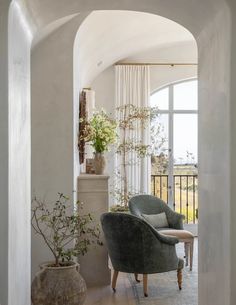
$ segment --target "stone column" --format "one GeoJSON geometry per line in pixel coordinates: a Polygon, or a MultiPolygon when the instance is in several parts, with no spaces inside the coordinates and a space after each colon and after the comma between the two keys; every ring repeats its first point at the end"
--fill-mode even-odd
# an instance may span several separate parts
{"type": "MultiPolygon", "coordinates": [[[[108,201],[109,197],[108,182],[109,176],[101,175],[93,175],[83,174],[78,177],[78,193],[77,191],[78,199],[84,204],[83,211],[85,214],[90,212],[93,218],[96,223],[100,223],[100,218],[101,214],[108,211],[108,201]]],[[[109,285],[110,283],[111,274],[110,270],[108,266],[108,254],[105,246],[98,246],[95,248],[91,248],[88,253],[84,256],[79,257],[79,262],[81,266],[81,273],[85,280],[88,286],[92,286],[109,285]]],[[[102,240],[104,241],[103,235],[102,240]]]]}

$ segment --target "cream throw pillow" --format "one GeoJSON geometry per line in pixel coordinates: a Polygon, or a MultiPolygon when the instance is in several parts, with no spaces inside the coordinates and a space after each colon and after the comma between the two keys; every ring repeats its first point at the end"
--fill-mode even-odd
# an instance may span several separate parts
{"type": "Polygon", "coordinates": [[[142,217],[149,223],[154,227],[157,228],[164,228],[169,227],[169,225],[167,219],[166,214],[164,211],[163,213],[155,214],[146,215],[148,214],[142,214],[142,217]]]}

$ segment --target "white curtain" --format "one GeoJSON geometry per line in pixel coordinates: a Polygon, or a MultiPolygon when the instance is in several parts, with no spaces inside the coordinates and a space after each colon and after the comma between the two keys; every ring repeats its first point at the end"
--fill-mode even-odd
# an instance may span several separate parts
{"type": "MultiPolygon", "coordinates": [[[[138,107],[149,107],[150,105],[149,101],[150,97],[150,77],[149,66],[143,65],[116,65],[116,108],[127,104],[131,104],[138,107]]],[[[133,191],[137,193],[150,193],[151,177],[151,166],[150,157],[138,158],[136,153],[129,153],[128,159],[133,163],[128,168],[128,178],[129,184],[133,191]]],[[[146,128],[138,128],[131,132],[130,137],[136,138],[141,143],[146,145],[150,145],[150,128],[148,123],[146,128]]],[[[116,159],[116,168],[120,166],[119,155],[116,159]]]]}

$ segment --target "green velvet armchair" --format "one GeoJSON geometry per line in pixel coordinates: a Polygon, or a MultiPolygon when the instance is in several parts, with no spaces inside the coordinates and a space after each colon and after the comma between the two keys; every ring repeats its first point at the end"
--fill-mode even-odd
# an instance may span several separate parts
{"type": "Polygon", "coordinates": [[[192,271],[193,265],[194,238],[193,234],[183,228],[183,220],[185,216],[174,211],[162,200],[156,197],[149,195],[138,195],[133,197],[129,201],[129,209],[132,214],[143,219],[152,224],[155,229],[162,234],[169,236],[175,236],[179,241],[184,243],[185,254],[186,262],[187,267],[190,260],[190,271],[192,271]],[[166,225],[157,225],[159,220],[155,217],[162,214],[165,214],[166,225]],[[153,221],[153,215],[155,220],[157,222],[153,221]]]}
{"type": "MultiPolygon", "coordinates": [[[[131,213],[132,214],[138,217],[142,218],[142,215],[145,214],[149,215],[152,214],[159,214],[163,212],[165,212],[167,219],[168,223],[168,229],[183,230],[183,220],[185,217],[184,215],[177,213],[170,208],[164,201],[154,196],[150,195],[139,195],[132,197],[129,201],[129,209],[131,213]]],[[[167,228],[163,228],[163,229],[167,229],[167,228]]]]}
{"type": "Polygon", "coordinates": [[[112,287],[115,293],[116,289],[116,283],[119,272],[134,273],[136,281],[139,282],[138,278],[138,274],[143,274],[143,285],[144,295],[148,297],[147,286],[148,274],[160,273],[175,270],[177,270],[177,276],[179,289],[181,289],[182,281],[182,276],[183,260],[178,258],[176,253],[175,244],[178,243],[178,238],[167,236],[160,234],[151,226],[145,221],[135,216],[123,213],[106,213],[101,216],[101,222],[109,254],[114,270],[112,282],[112,287]]]}

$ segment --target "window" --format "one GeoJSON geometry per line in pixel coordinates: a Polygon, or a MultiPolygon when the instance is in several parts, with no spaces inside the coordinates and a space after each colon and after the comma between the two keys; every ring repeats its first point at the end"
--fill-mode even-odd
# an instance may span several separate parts
{"type": "Polygon", "coordinates": [[[198,109],[197,80],[190,80],[182,82],[175,83],[159,90],[153,94],[150,99],[151,107],[158,107],[158,115],[153,117],[151,121],[151,137],[153,150],[151,159],[152,163],[152,193],[164,200],[177,211],[186,215],[186,223],[197,223],[198,208],[197,203],[197,180],[198,140],[197,127],[198,121],[198,109]]]}

